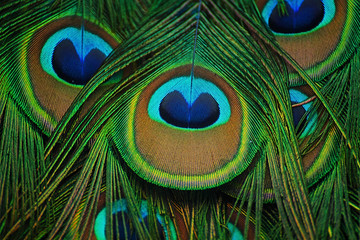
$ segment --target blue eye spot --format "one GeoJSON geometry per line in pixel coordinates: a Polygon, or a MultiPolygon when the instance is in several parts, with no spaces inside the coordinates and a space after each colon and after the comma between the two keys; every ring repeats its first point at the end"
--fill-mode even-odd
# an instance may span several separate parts
{"type": "Polygon", "coordinates": [[[241,232],[237,227],[230,223],[228,223],[227,226],[231,234],[231,240],[243,240],[244,238],[243,234],[241,232]]]}
{"type": "Polygon", "coordinates": [[[160,115],[166,122],[175,126],[184,128],[188,127],[193,128],[204,128],[213,124],[218,119],[220,114],[218,105],[214,98],[210,94],[206,93],[200,94],[190,107],[181,93],[177,91],[173,91],[165,96],[165,98],[161,101],[160,106],[160,115]]]}
{"type": "Polygon", "coordinates": [[[269,0],[262,12],[262,16],[269,27],[274,33],[287,35],[290,34],[298,34],[310,32],[318,29],[328,24],[332,20],[335,15],[335,5],[334,0],[285,0],[286,13],[282,13],[279,9],[278,0],[269,0]]]}
{"type": "Polygon", "coordinates": [[[43,69],[49,74],[59,80],[73,85],[77,85],[81,86],[86,84],[96,72],[103,62],[113,49],[110,45],[98,36],[85,30],[79,29],[73,27],[69,27],[58,31],[51,36],[46,42],[41,50],[40,61],[43,69]]]}
{"type": "Polygon", "coordinates": [[[69,39],[65,39],[60,42],[55,48],[53,53],[52,62],[53,68],[55,72],[61,79],[65,80],[70,83],[78,85],[85,85],[87,82],[94,74],[104,61],[106,57],[104,53],[97,49],[92,49],[87,55],[84,59],[80,59],[73,44],[69,39]]]}
{"type": "MultiPolygon", "coordinates": [[[[310,119],[309,112],[310,108],[312,104],[312,102],[311,102],[298,106],[293,107],[292,110],[294,125],[295,129],[297,129],[297,134],[301,133],[300,138],[307,137],[305,136],[309,135],[314,132],[316,125],[317,116],[316,112],[310,119]]],[[[301,103],[309,99],[309,97],[299,91],[294,89],[290,89],[289,92],[290,92],[290,96],[291,104],[293,105],[299,103],[301,103]]]]}
{"type": "MultiPolygon", "coordinates": [[[[295,128],[297,128],[302,118],[306,113],[306,111],[304,107],[302,106],[295,106],[297,107],[293,107],[292,109],[294,124],[295,128]]],[[[304,128],[305,123],[303,121],[300,125],[300,126],[297,133],[299,133],[299,130],[304,128]]],[[[291,101],[291,104],[295,104],[298,102],[291,101]]]]}
{"type": "MultiPolygon", "coordinates": [[[[113,229],[114,239],[138,239],[136,235],[133,227],[131,227],[131,221],[128,215],[128,211],[127,204],[126,200],[122,199],[113,203],[112,210],[113,225],[112,227],[113,229]]],[[[170,221],[169,226],[165,226],[165,218],[158,213],[156,215],[157,222],[157,226],[159,230],[161,239],[167,239],[176,240],[176,231],[174,225],[170,221]],[[170,230],[170,235],[167,230],[168,229],[170,230]]],[[[94,228],[94,232],[97,240],[106,240],[107,238],[105,233],[106,225],[106,206],[98,214],[95,220],[94,228]]],[[[148,207],[146,201],[141,201],[140,211],[141,217],[139,217],[139,220],[144,222],[144,226],[148,226],[148,220],[147,222],[148,212],[148,207]]]]}
{"type": "Polygon", "coordinates": [[[204,129],[210,127],[214,127],[226,123],[230,116],[230,105],[224,93],[214,84],[201,78],[194,78],[192,84],[189,76],[185,76],[172,79],[157,89],[150,99],[148,107],[149,117],[156,121],[167,124],[174,127],[188,129],[204,129]]]}
{"type": "Polygon", "coordinates": [[[270,16],[269,21],[269,27],[274,31],[280,33],[297,33],[309,31],[316,27],[322,20],[324,16],[324,6],[320,0],[305,0],[298,8],[294,9],[286,2],[285,2],[288,15],[282,15],[278,8],[274,8],[274,9],[270,16]]]}

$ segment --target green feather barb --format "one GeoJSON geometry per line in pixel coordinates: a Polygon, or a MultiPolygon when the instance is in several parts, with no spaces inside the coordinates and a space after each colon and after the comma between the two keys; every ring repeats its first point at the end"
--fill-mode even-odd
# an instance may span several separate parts
{"type": "Polygon", "coordinates": [[[157,0],[81,1],[67,0],[45,1],[17,1],[0,2],[0,239],[275,239],[357,239],[360,235],[360,85],[359,18],[360,4],[356,1],[306,0],[302,1],[282,0],[187,0],[181,1],[157,0]],[[325,17],[327,9],[333,9],[334,17],[325,17]],[[306,6],[306,18],[301,17],[306,6]]]}

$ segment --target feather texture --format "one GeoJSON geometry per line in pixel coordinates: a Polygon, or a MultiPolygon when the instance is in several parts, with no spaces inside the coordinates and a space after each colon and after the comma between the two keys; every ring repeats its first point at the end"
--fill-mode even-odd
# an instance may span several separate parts
{"type": "Polygon", "coordinates": [[[358,238],[360,234],[360,151],[360,88],[359,17],[360,5],[357,1],[333,0],[298,1],[286,0],[199,0],[170,1],[160,0],[79,1],[60,0],[56,1],[1,1],[0,6],[0,115],[0,235],[2,239],[267,239],[291,239],[358,238]]]}

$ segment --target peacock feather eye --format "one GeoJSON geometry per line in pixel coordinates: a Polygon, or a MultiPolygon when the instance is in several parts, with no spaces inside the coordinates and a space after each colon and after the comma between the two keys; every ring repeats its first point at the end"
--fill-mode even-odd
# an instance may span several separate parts
{"type": "Polygon", "coordinates": [[[107,56],[112,52],[113,48],[105,41],[100,37],[86,30],[82,26],[80,29],[73,27],[67,27],[56,32],[47,39],[41,51],[40,58],[41,66],[48,74],[61,81],[75,85],[85,85],[90,79],[101,65],[107,56]]]}
{"type": "Polygon", "coordinates": [[[292,108],[293,120],[294,126],[297,131],[297,135],[301,133],[300,138],[303,138],[313,133],[316,127],[317,116],[316,112],[312,117],[310,117],[309,112],[311,108],[312,104],[312,102],[304,103],[305,102],[309,99],[309,97],[303,93],[299,91],[294,89],[289,89],[291,103],[293,107],[292,108]]]}
{"type": "Polygon", "coordinates": [[[91,78],[97,71],[105,59],[119,43],[106,28],[93,23],[78,16],[67,16],[50,22],[38,28],[31,37],[27,49],[27,73],[29,76],[35,97],[42,107],[56,119],[60,119],[82,88],[91,78]]]}
{"type": "MultiPolygon", "coordinates": [[[[127,201],[123,199],[117,201],[112,204],[112,215],[113,221],[112,227],[113,229],[114,239],[137,239],[134,227],[130,225],[131,222],[128,216],[128,210],[127,201]]],[[[156,215],[157,227],[160,235],[160,239],[169,239],[173,240],[177,239],[176,235],[176,231],[173,223],[169,221],[169,227],[166,226],[164,217],[158,213],[156,215]]],[[[106,206],[97,215],[95,221],[94,228],[94,232],[97,240],[105,240],[110,238],[106,236],[106,206]]],[[[148,206],[147,201],[141,200],[139,221],[144,223],[148,228],[148,206]]]]}
{"type": "Polygon", "coordinates": [[[250,123],[248,105],[233,87],[221,77],[214,72],[199,66],[195,66],[193,78],[191,75],[191,65],[182,65],[163,72],[156,77],[149,78],[148,82],[137,89],[133,96],[127,98],[129,103],[112,119],[122,119],[113,123],[113,140],[122,157],[129,167],[138,175],[149,182],[165,187],[180,189],[202,189],[217,186],[229,181],[246,169],[255,155],[257,144],[250,145],[251,134],[247,131],[250,123]]]}
{"type": "MultiPolygon", "coordinates": [[[[360,2],[356,1],[338,0],[258,0],[256,3],[266,26],[274,35],[277,42],[310,76],[313,80],[317,81],[328,75],[348,60],[355,50],[359,43],[358,30],[360,2]]],[[[293,87],[305,84],[294,71],[291,67],[290,81],[293,87]]]]}
{"type": "Polygon", "coordinates": [[[285,7],[286,11],[281,11],[278,0],[269,0],[262,12],[262,15],[265,21],[273,32],[277,34],[297,34],[306,33],[311,31],[315,31],[320,28],[328,24],[334,18],[336,9],[335,8],[335,4],[333,0],[285,0],[285,7]]]}

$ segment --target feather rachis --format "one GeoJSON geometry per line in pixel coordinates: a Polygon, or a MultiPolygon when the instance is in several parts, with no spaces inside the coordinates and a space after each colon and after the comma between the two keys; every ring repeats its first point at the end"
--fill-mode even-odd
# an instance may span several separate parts
{"type": "MultiPolygon", "coordinates": [[[[85,233],[95,225],[95,218],[102,207],[98,203],[105,203],[107,215],[106,233],[110,236],[118,236],[119,232],[111,226],[122,224],[126,230],[127,221],[143,239],[158,236],[161,232],[156,226],[157,210],[165,217],[167,233],[174,223],[176,235],[186,239],[187,232],[192,239],[211,237],[227,238],[233,219],[225,211],[231,202],[235,201],[235,207],[229,207],[237,219],[235,225],[243,220],[246,228],[255,229],[255,237],[303,238],[354,237],[358,234],[358,222],[354,217],[358,213],[359,147],[358,95],[359,56],[356,51],[345,55],[349,62],[339,61],[336,71],[331,70],[324,79],[312,79],[277,43],[263,23],[254,3],[247,1],[231,2],[202,1],[201,13],[195,58],[193,54],[195,9],[200,5],[190,1],[181,3],[140,1],[124,1],[115,6],[109,1],[104,1],[92,8],[94,2],[84,3],[79,8],[86,15],[91,12],[108,24],[119,37],[121,43],[88,84],[84,87],[58,125],[54,120],[51,124],[41,113],[34,117],[34,110],[22,115],[28,104],[36,104],[36,101],[29,101],[21,91],[28,85],[25,81],[19,88],[13,87],[21,78],[7,70],[1,70],[0,112],[2,126],[15,126],[15,133],[2,127],[2,157],[6,169],[19,170],[25,177],[14,174],[13,182],[36,190],[29,195],[23,188],[20,195],[13,194],[13,199],[22,204],[6,208],[12,212],[12,223],[0,220],[6,226],[0,236],[20,238],[24,236],[40,238],[62,236],[72,238],[91,237],[85,233]],[[249,132],[249,139],[256,147],[245,153],[250,155],[246,169],[230,181],[234,187],[231,191],[222,186],[208,190],[199,190],[195,193],[185,190],[180,191],[156,186],[143,180],[141,176],[127,165],[113,135],[119,133],[114,126],[122,121],[123,114],[131,100],[164,72],[192,62],[192,58],[199,65],[223,78],[241,96],[249,115],[246,124],[254,129],[249,132]],[[322,118],[309,138],[299,139],[300,134],[293,125],[289,92],[289,64],[300,73],[314,93],[315,99],[307,117],[301,120],[306,123],[315,118],[317,111],[322,118]],[[130,221],[126,219],[123,211],[116,220],[111,217],[119,199],[128,200],[130,221]],[[143,200],[147,201],[149,226],[139,219],[143,200]],[[303,157],[319,148],[323,149],[304,167],[303,157]],[[100,90],[110,78],[117,80],[116,84],[109,87],[104,92],[100,90]],[[25,158],[32,159],[41,167],[34,168],[34,163],[20,160],[25,158]],[[4,149],[14,153],[14,159],[9,157],[4,149]],[[21,224],[29,219],[29,228],[21,224]],[[128,72],[119,77],[116,73],[120,71],[128,72]],[[117,18],[118,9],[125,14],[117,18]],[[14,148],[11,143],[20,143],[14,148]],[[330,212],[328,206],[334,206],[330,212]]],[[[15,53],[2,47],[0,56],[12,58],[4,64],[17,72],[15,53]]],[[[14,191],[1,183],[1,197],[14,191]]],[[[71,1],[57,1],[55,5],[73,6],[71,1]]],[[[10,183],[10,175],[5,171],[1,178],[10,183]]],[[[17,49],[17,43],[5,44],[6,48],[17,49]]],[[[13,22],[5,27],[9,28],[20,19],[15,17],[13,22]]],[[[8,12],[2,19],[9,19],[12,13],[8,12]]],[[[10,198],[3,199],[9,207],[10,198]]],[[[251,238],[251,231],[243,230],[251,238]]],[[[4,4],[2,9],[8,8],[10,4],[4,4]]],[[[35,22],[29,22],[25,29],[35,22]]]]}

